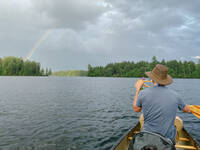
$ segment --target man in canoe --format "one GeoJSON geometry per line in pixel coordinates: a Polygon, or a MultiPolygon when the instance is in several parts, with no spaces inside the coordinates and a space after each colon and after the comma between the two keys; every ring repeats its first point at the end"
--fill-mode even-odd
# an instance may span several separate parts
{"type": "Polygon", "coordinates": [[[165,65],[157,64],[155,68],[150,72],[146,72],[145,74],[152,80],[155,86],[151,87],[152,88],[147,88],[144,90],[140,91],[141,87],[144,85],[144,81],[141,80],[137,81],[135,85],[136,91],[133,103],[133,108],[135,112],[140,112],[142,109],[142,112],[144,116],[144,120],[143,131],[146,131],[156,133],[161,135],[164,137],[170,139],[175,145],[176,129],[174,123],[176,115],[176,113],[178,109],[184,112],[190,112],[190,108],[189,105],[185,104],[182,100],[177,94],[176,92],[166,86],[170,84],[174,81],[173,80],[169,74],[168,76],[168,69],[165,65]]]}

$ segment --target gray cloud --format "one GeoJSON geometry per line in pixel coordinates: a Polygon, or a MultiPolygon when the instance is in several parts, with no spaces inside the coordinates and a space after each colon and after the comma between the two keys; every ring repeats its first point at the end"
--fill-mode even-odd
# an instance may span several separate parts
{"type": "Polygon", "coordinates": [[[106,7],[103,5],[103,1],[102,0],[102,4],[92,0],[83,0],[85,1],[77,0],[57,0],[59,1],[51,0],[42,0],[44,1],[36,0],[32,0],[33,6],[33,7],[38,14],[42,17],[43,17],[47,20],[52,23],[54,27],[59,28],[66,28],[79,29],[84,27],[91,23],[95,23],[96,22],[98,17],[105,11],[106,11],[106,7]]]}
{"type": "Polygon", "coordinates": [[[8,1],[4,0],[0,2],[0,39],[1,43],[0,48],[0,56],[6,56],[11,55],[25,57],[34,45],[49,28],[52,28],[52,31],[46,39],[44,39],[31,58],[32,60],[40,61],[43,66],[48,66],[55,70],[68,69],[86,69],[88,64],[97,65],[105,65],[106,63],[129,60],[137,61],[142,60],[150,60],[154,54],[160,59],[164,58],[168,60],[173,59],[183,60],[184,59],[190,60],[194,56],[199,56],[199,51],[200,41],[199,37],[200,31],[200,10],[198,7],[200,3],[198,0],[191,1],[183,0],[185,1],[171,0],[166,1],[154,0],[105,0],[101,1],[85,0],[42,0],[32,0],[8,1]]]}

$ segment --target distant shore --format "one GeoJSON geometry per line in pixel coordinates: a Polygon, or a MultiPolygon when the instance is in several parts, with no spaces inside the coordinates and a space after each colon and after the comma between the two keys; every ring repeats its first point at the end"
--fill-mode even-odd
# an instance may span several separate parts
{"type": "MultiPolygon", "coordinates": [[[[118,76],[90,76],[86,75],[88,74],[88,71],[84,71],[84,74],[79,75],[81,74],[77,73],[80,71],[79,70],[73,70],[69,71],[62,71],[54,72],[49,76],[53,76],[68,77],[89,77],[96,78],[94,77],[103,78],[148,78],[147,76],[135,77],[126,77],[120,76],[122,77],[118,76]],[[76,72],[75,74],[71,73],[68,72],[76,72]]],[[[200,79],[200,78],[195,78],[189,77],[191,78],[183,77],[173,77],[173,79],[200,79]]]]}
{"type": "Polygon", "coordinates": [[[105,66],[94,66],[94,67],[89,64],[88,67],[88,76],[91,77],[134,77],[138,78],[142,77],[146,77],[145,72],[151,71],[155,66],[157,64],[162,64],[167,66],[169,70],[168,71],[169,75],[170,75],[174,78],[200,78],[200,59],[199,61],[196,65],[196,63],[192,61],[178,61],[176,60],[166,61],[163,59],[162,61],[158,61],[154,55],[151,62],[141,61],[137,62],[123,61],[125,62],[113,63],[108,64],[105,66]]]}

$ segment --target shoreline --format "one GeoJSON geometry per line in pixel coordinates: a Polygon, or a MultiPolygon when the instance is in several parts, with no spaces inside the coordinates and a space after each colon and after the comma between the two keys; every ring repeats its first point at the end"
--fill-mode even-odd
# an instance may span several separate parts
{"type": "MultiPolygon", "coordinates": [[[[94,76],[96,77],[92,76],[64,76],[54,75],[50,75],[52,78],[52,76],[55,77],[84,77],[97,78],[138,78],[139,79],[144,77],[116,77],[112,76],[114,77],[99,76],[94,76]]],[[[200,78],[178,78],[174,77],[176,78],[171,77],[174,79],[200,79],[200,78]]],[[[149,78],[145,77],[143,78],[147,79],[149,78]]]]}

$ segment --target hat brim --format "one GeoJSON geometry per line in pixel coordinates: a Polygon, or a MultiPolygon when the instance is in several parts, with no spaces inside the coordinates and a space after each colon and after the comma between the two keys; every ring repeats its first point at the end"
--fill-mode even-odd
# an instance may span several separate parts
{"type": "Polygon", "coordinates": [[[169,75],[167,75],[167,78],[162,80],[157,78],[157,77],[152,74],[152,72],[145,72],[146,75],[153,80],[158,83],[162,85],[168,85],[172,83],[173,81],[172,77],[169,75]]]}

